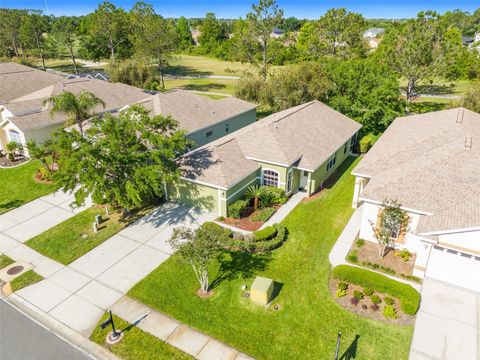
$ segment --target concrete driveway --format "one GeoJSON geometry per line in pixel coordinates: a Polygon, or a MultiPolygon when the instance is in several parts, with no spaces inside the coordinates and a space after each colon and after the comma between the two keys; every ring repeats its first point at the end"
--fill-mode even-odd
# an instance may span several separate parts
{"type": "Polygon", "coordinates": [[[204,222],[213,220],[217,215],[172,203],[165,203],[150,213],[67,266],[59,266],[46,276],[44,280],[26,288],[19,290],[16,294],[21,300],[46,313],[81,334],[88,337],[93,328],[103,313],[123,296],[135,285],[163,262],[170,257],[172,251],[167,242],[175,227],[184,226],[195,227],[204,222]]]}
{"type": "Polygon", "coordinates": [[[424,360],[428,359],[437,360],[478,360],[480,354],[479,349],[480,335],[479,331],[480,315],[480,294],[459,288],[426,277],[423,284],[422,293],[422,302],[416,319],[410,355],[410,360],[424,360]]]}

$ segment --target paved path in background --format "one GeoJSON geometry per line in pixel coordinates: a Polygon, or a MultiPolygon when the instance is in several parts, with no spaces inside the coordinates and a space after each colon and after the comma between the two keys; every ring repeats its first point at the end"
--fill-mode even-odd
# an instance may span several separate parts
{"type": "MultiPolygon", "coordinates": [[[[127,293],[129,289],[151,272],[169,257],[172,251],[167,242],[176,226],[194,227],[206,221],[213,220],[216,215],[170,203],[166,203],[110,238],[75,261],[66,266],[47,258],[17,241],[17,247],[2,252],[16,260],[23,260],[31,263],[35,266],[35,270],[46,279],[16,292],[16,296],[84,336],[88,337],[96,324],[105,311],[127,293]],[[22,251],[15,250],[22,246],[22,251]]],[[[8,238],[7,242],[14,240],[6,237],[2,241],[8,238]]]]}
{"type": "Polygon", "coordinates": [[[44,328],[7,304],[0,300],[0,359],[5,360],[30,360],[34,359],[39,360],[87,360],[91,358],[72,346],[62,340],[50,331],[44,328]]]}
{"type": "Polygon", "coordinates": [[[480,355],[480,294],[476,293],[425,277],[423,284],[421,305],[416,318],[410,354],[410,360],[478,360],[480,355]]]}
{"type": "Polygon", "coordinates": [[[225,344],[207,335],[197,331],[147,306],[142,303],[125,296],[116,303],[112,308],[113,313],[144,331],[149,333],[167,343],[200,360],[247,360],[252,358],[225,344]]]}
{"type": "MultiPolygon", "coordinates": [[[[346,257],[356,238],[360,230],[362,217],[363,207],[361,206],[355,210],[332,249],[329,255],[329,259],[333,268],[339,265],[347,265],[366,269],[364,268],[347,262],[346,257]]],[[[421,285],[404,279],[395,277],[372,269],[367,269],[390,278],[396,281],[405,283],[420,291],[421,285]]]]}

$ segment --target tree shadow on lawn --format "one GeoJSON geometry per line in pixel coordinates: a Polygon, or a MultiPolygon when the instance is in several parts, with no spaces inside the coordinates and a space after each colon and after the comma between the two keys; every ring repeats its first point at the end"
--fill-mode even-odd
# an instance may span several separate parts
{"type": "Polygon", "coordinates": [[[171,65],[166,68],[165,73],[170,75],[177,76],[206,76],[213,75],[213,72],[209,71],[201,71],[191,66],[179,65],[171,65]]]}
{"type": "Polygon", "coordinates": [[[0,212],[8,211],[9,210],[17,207],[23,204],[23,201],[18,199],[16,199],[14,200],[9,201],[2,203],[0,203],[0,212]]]}
{"type": "Polygon", "coordinates": [[[361,336],[357,334],[354,340],[341,356],[339,359],[340,360],[345,360],[356,359],[358,343],[358,341],[360,337],[361,336]]]}
{"type": "Polygon", "coordinates": [[[210,285],[210,289],[212,290],[220,285],[223,281],[237,279],[235,278],[249,279],[259,272],[265,271],[268,267],[268,263],[272,260],[272,256],[270,252],[262,253],[246,253],[230,251],[227,251],[220,256],[219,260],[220,266],[217,275],[210,285]]]}
{"type": "Polygon", "coordinates": [[[198,84],[190,83],[192,84],[187,84],[180,87],[186,90],[199,91],[201,91],[218,90],[226,88],[225,84],[214,83],[202,84],[198,84]]]}

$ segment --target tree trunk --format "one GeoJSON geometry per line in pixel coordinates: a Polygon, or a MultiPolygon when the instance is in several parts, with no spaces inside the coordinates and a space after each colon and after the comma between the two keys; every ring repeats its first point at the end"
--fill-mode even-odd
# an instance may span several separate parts
{"type": "Polygon", "coordinates": [[[161,58],[161,56],[158,57],[159,65],[160,81],[160,85],[162,89],[165,89],[164,81],[163,66],[163,62],[161,58]]]}
{"type": "Polygon", "coordinates": [[[111,52],[111,59],[113,65],[115,62],[115,51],[113,43],[113,39],[111,38],[111,34],[109,37],[109,45],[111,52]]]}
{"type": "Polygon", "coordinates": [[[71,45],[69,46],[70,54],[73,64],[75,73],[76,74],[78,75],[78,71],[76,62],[75,57],[73,53],[73,49],[71,45]]]}
{"type": "Polygon", "coordinates": [[[17,43],[15,37],[12,40],[12,46],[14,50],[15,55],[18,57],[19,55],[17,43]]]}
{"type": "Polygon", "coordinates": [[[410,103],[414,98],[414,91],[416,80],[414,79],[408,79],[408,83],[406,92],[407,102],[410,103]]]}
{"type": "Polygon", "coordinates": [[[44,54],[44,50],[42,46],[41,45],[38,35],[36,39],[37,45],[38,50],[39,48],[40,54],[42,61],[43,70],[45,71],[46,69],[45,59],[44,54]]]}
{"type": "Polygon", "coordinates": [[[268,80],[267,79],[267,42],[266,38],[263,39],[262,60],[262,76],[264,81],[268,80]]]}
{"type": "Polygon", "coordinates": [[[260,198],[256,197],[254,199],[254,210],[257,210],[258,209],[258,205],[259,199],[260,198]]]}

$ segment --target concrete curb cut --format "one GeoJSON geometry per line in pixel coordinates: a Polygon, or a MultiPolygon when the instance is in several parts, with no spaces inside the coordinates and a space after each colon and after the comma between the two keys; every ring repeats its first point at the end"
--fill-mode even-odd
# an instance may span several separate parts
{"type": "Polygon", "coordinates": [[[0,298],[0,301],[3,301],[11,306],[21,313],[59,338],[80,351],[92,359],[97,360],[121,360],[118,357],[106,349],[92,342],[67,326],[63,324],[47,314],[38,309],[15,294],[13,294],[7,297],[0,298]]]}

